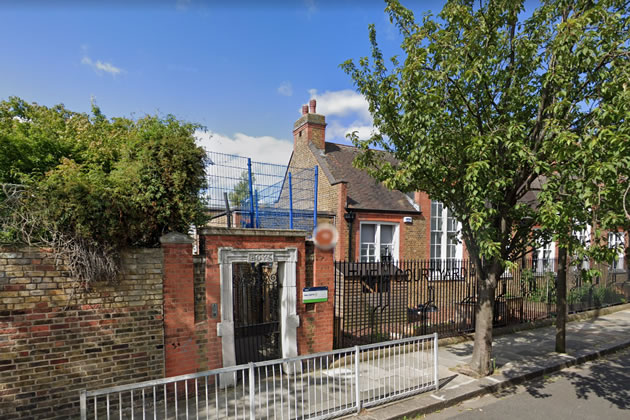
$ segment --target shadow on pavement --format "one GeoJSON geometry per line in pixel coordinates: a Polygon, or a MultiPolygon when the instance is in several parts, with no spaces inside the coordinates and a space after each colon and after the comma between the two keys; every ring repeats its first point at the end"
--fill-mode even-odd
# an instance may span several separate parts
{"type": "Polygon", "coordinates": [[[441,389],[449,383],[459,375],[453,375],[448,377],[442,378],[439,379],[439,388],[441,389]]]}
{"type": "Polygon", "coordinates": [[[464,343],[448,346],[448,352],[458,357],[467,357],[472,355],[473,350],[473,346],[472,342],[468,342],[464,343]]]}
{"type": "Polygon", "coordinates": [[[579,399],[588,400],[591,393],[610,402],[621,409],[630,409],[630,361],[628,361],[630,353],[624,352],[615,359],[600,363],[593,364],[588,370],[589,374],[583,374],[572,372],[563,372],[562,376],[567,377],[575,388],[576,394],[579,399]]]}
{"type": "MultiPolygon", "coordinates": [[[[575,389],[576,395],[578,399],[588,400],[590,395],[605,399],[620,409],[630,410],[630,351],[623,351],[586,366],[578,371],[570,370],[554,373],[553,377],[567,379],[575,389]]],[[[553,395],[544,391],[551,380],[546,375],[543,379],[524,382],[518,386],[535,398],[548,398],[553,395]]],[[[492,394],[499,398],[515,394],[519,392],[517,385],[512,385],[492,394]]],[[[520,369],[512,367],[509,371],[510,376],[518,374],[520,369]]]]}

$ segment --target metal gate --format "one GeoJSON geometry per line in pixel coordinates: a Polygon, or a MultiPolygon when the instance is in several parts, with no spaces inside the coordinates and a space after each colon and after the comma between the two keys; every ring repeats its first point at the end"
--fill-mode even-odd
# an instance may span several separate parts
{"type": "Polygon", "coordinates": [[[277,263],[233,263],[233,292],[235,355],[237,364],[242,364],[273,359],[281,357],[279,311],[280,289],[277,273],[277,263]]]}

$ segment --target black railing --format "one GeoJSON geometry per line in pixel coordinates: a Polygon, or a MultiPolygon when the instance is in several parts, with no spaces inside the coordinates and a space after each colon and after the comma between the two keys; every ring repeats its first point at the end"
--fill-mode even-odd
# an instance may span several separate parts
{"type": "MultiPolygon", "coordinates": [[[[468,260],[407,260],[409,261],[365,262],[336,261],[335,267],[334,326],[334,346],[339,348],[437,332],[441,337],[458,335],[474,331],[477,290],[477,278],[474,264],[468,260]]],[[[495,292],[494,327],[505,326],[556,317],[556,302],[557,260],[521,260],[512,268],[504,270],[495,292]]],[[[630,299],[630,285],[625,271],[613,270],[606,265],[591,265],[577,268],[570,266],[567,276],[567,300],[570,313],[624,303],[630,299]]]]}

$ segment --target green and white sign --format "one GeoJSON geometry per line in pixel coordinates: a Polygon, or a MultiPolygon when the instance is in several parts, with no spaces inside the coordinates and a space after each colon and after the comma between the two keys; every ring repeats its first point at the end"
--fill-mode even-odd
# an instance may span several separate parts
{"type": "Polygon", "coordinates": [[[303,288],[303,303],[315,303],[324,302],[328,301],[328,287],[311,287],[309,288],[303,288]]]}

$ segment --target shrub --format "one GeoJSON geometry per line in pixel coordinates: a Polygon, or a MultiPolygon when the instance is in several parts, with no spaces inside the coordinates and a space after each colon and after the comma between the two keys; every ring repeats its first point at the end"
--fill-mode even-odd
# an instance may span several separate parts
{"type": "Polygon", "coordinates": [[[171,115],[164,117],[148,116],[135,120],[124,118],[107,119],[97,107],[93,107],[91,116],[66,110],[62,105],[51,108],[24,102],[16,97],[0,103],[0,143],[7,154],[0,156],[0,183],[20,183],[23,187],[19,196],[4,193],[0,198],[0,228],[4,239],[51,246],[70,263],[75,275],[82,280],[113,278],[117,269],[117,254],[122,248],[130,246],[157,246],[161,235],[169,231],[187,231],[191,224],[203,223],[204,214],[199,192],[205,185],[205,151],[195,144],[193,133],[200,126],[180,121],[171,115]]]}

